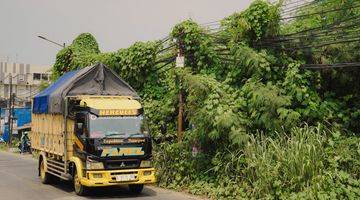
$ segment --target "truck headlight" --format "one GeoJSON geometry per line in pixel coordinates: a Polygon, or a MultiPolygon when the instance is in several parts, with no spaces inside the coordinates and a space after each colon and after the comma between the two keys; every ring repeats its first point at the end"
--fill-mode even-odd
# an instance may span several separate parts
{"type": "Polygon", "coordinates": [[[92,160],[87,159],[86,162],[86,169],[89,170],[95,170],[104,169],[104,166],[102,162],[100,162],[92,160]]]}
{"type": "Polygon", "coordinates": [[[141,162],[140,167],[143,168],[153,167],[152,166],[151,160],[144,160],[142,161],[141,162]]]}

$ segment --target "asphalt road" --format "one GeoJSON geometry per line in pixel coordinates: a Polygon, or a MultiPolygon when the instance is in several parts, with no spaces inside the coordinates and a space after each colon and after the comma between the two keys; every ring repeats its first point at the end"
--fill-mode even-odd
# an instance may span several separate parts
{"type": "Polygon", "coordinates": [[[158,199],[167,200],[198,199],[194,197],[186,194],[171,191],[152,186],[145,187],[142,193],[138,196],[130,194],[125,186],[120,187],[102,188],[98,188],[91,191],[87,197],[80,197],[75,194],[70,184],[64,182],[60,182],[54,185],[45,185],[41,183],[39,178],[37,175],[37,171],[36,160],[31,157],[31,155],[22,155],[0,151],[0,200],[66,200],[89,199],[124,199],[129,200],[134,199],[139,200],[158,199]]]}

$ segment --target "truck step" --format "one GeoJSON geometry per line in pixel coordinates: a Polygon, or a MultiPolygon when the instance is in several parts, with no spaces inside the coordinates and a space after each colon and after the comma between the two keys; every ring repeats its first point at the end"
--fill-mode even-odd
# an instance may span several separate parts
{"type": "Polygon", "coordinates": [[[48,159],[47,162],[47,173],[51,174],[64,180],[71,180],[72,178],[72,176],[68,173],[65,170],[65,163],[63,163],[63,162],[50,159],[48,159]]]}
{"type": "Polygon", "coordinates": [[[50,163],[64,167],[65,165],[65,163],[61,161],[51,160],[53,159],[48,159],[47,162],[50,163]]]}

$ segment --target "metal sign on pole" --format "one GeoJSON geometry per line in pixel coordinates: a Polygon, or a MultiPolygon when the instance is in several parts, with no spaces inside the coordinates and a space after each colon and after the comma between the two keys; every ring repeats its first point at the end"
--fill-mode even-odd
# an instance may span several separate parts
{"type": "Polygon", "coordinates": [[[185,57],[180,55],[180,52],[176,58],[176,67],[184,67],[185,61],[185,57]]]}

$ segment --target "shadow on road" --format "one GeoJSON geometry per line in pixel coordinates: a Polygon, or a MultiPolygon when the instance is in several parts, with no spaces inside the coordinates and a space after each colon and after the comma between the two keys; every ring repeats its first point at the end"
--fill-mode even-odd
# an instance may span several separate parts
{"type": "MultiPolygon", "coordinates": [[[[150,188],[145,186],[143,191],[141,194],[135,195],[137,194],[132,194],[128,189],[127,185],[122,186],[102,187],[95,188],[91,188],[88,193],[84,198],[89,199],[99,199],[120,198],[125,198],[144,197],[155,196],[158,194],[154,190],[150,188]]],[[[51,185],[51,186],[68,193],[74,193],[74,190],[72,186],[72,183],[64,181],[59,181],[59,182],[52,184],[51,185]]]]}
{"type": "Polygon", "coordinates": [[[120,186],[116,187],[112,187],[98,188],[93,189],[95,190],[90,191],[88,196],[87,197],[87,198],[92,199],[114,198],[128,198],[142,196],[140,197],[151,196],[156,196],[156,192],[154,190],[145,187],[142,193],[138,195],[133,194],[129,191],[127,186],[120,186]]]}

